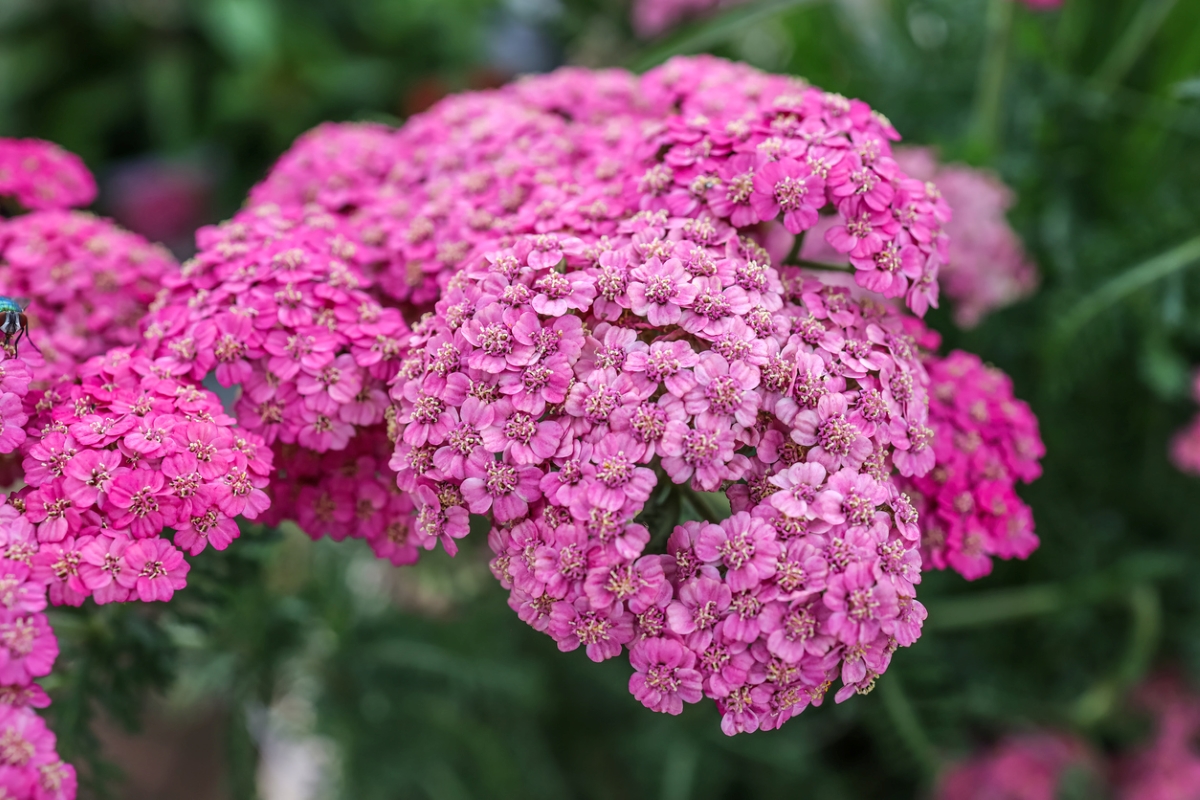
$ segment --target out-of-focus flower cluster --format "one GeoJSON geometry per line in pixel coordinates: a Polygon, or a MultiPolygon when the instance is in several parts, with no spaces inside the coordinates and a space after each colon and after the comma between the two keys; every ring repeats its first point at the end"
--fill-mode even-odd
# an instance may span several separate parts
{"type": "Polygon", "coordinates": [[[1008,737],[966,759],[948,766],[939,777],[936,800],[1053,800],[1065,796],[1110,797],[1120,800],[1200,800],[1200,752],[1197,748],[1197,737],[1200,732],[1200,698],[1188,690],[1174,674],[1158,674],[1132,692],[1132,711],[1148,713],[1151,724],[1146,740],[1103,755],[1082,740],[1063,733],[1038,732],[1008,737]]]}
{"type": "Polygon", "coordinates": [[[946,231],[950,238],[948,258],[940,273],[942,292],[954,302],[954,319],[962,327],[973,327],[987,314],[1031,294],[1038,283],[1036,268],[1029,260],[1020,241],[1004,216],[1015,200],[1012,190],[992,173],[959,164],[940,164],[931,150],[924,148],[897,148],[895,157],[900,167],[912,177],[931,182],[953,211],[953,219],[946,221],[946,231]]]}
{"type": "Polygon", "coordinates": [[[660,35],[688,19],[710,14],[720,9],[742,4],[747,0],[634,0],[631,12],[631,23],[638,36],[648,38],[660,35]]]}
{"type": "Polygon", "coordinates": [[[939,569],[950,567],[971,581],[991,572],[992,557],[1026,559],[1039,544],[1031,511],[1015,492],[1016,481],[1031,482],[1041,474],[1040,459],[1045,453],[1036,418],[1026,403],[1014,398],[1011,381],[1001,370],[985,365],[976,355],[955,350],[946,356],[927,355],[924,362],[930,376],[929,425],[933,432],[932,448],[937,465],[926,474],[907,481],[920,511],[923,563],[939,569]]]}
{"type": "Polygon", "coordinates": [[[1084,742],[1065,734],[1040,732],[1009,737],[964,761],[953,765],[940,775],[935,795],[938,800],[1054,800],[1058,799],[1068,771],[1074,769],[1093,774],[1099,773],[1096,760],[1084,742]]]}
{"type": "Polygon", "coordinates": [[[1200,800],[1200,752],[1197,748],[1197,738],[1200,734],[1200,698],[1188,690],[1175,675],[1163,674],[1155,677],[1137,690],[1133,698],[1134,707],[1150,713],[1153,722],[1150,740],[1135,751],[1118,759],[1112,774],[1118,800],[1200,800]]]}
{"type": "MultiPolygon", "coordinates": [[[[1200,414],[1197,414],[1189,424],[1175,434],[1171,441],[1170,448],[1170,458],[1177,468],[1184,472],[1200,476],[1200,414]]],[[[1192,386],[1192,398],[1200,404],[1200,369],[1193,375],[1192,386]]]]}
{"type": "Polygon", "coordinates": [[[0,290],[7,296],[29,299],[28,315],[34,320],[28,335],[43,359],[32,353],[28,358],[34,380],[44,385],[72,375],[79,364],[112,348],[137,343],[139,325],[165,276],[179,270],[169,251],[88,212],[39,211],[0,222],[0,290]]]}
{"type": "Polygon", "coordinates": [[[93,176],[79,157],[50,142],[34,139],[0,139],[0,197],[11,197],[28,210],[61,210],[89,205],[96,197],[96,186],[93,176]]]}
{"type": "Polygon", "coordinates": [[[51,700],[34,680],[50,673],[59,651],[58,644],[44,612],[47,603],[45,574],[48,565],[35,562],[38,547],[16,541],[10,535],[15,527],[20,527],[17,505],[5,504],[0,499],[0,546],[5,547],[0,559],[0,792],[16,800],[71,800],[75,797],[76,777],[74,769],[59,758],[55,749],[55,737],[35,710],[49,706],[51,700]]]}

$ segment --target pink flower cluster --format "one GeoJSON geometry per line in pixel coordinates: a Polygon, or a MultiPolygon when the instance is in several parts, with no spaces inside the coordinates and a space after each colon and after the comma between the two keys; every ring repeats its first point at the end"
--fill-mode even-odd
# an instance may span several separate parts
{"type": "Polygon", "coordinates": [[[55,736],[33,709],[47,707],[51,700],[33,680],[49,674],[59,652],[57,641],[43,612],[47,604],[44,574],[50,570],[49,564],[36,561],[36,548],[25,547],[8,536],[20,517],[15,507],[0,500],[0,547],[4,547],[4,555],[0,557],[0,790],[4,797],[35,800],[67,800],[75,797],[76,779],[74,769],[59,758],[55,750],[55,736]]]}
{"type": "Polygon", "coordinates": [[[929,421],[936,464],[926,475],[911,478],[907,483],[920,510],[924,566],[940,569],[952,568],[970,581],[988,574],[992,567],[991,557],[1026,559],[1038,545],[1031,511],[1014,491],[1016,480],[1031,482],[1041,474],[1039,460],[1045,453],[1036,418],[1026,404],[1013,396],[1011,380],[1000,370],[983,364],[976,355],[955,350],[944,357],[929,354],[924,361],[930,377],[929,421]]]}
{"type": "Polygon", "coordinates": [[[29,369],[21,355],[0,361],[0,403],[16,402],[12,415],[6,404],[4,440],[21,448],[23,486],[0,505],[0,793],[3,797],[64,800],[75,797],[75,772],[54,753],[55,738],[31,707],[45,707],[50,700],[32,680],[50,674],[59,646],[43,612],[47,602],[79,606],[90,595],[97,603],[168,600],[183,586],[189,568],[184,553],[199,554],[209,543],[221,550],[239,535],[233,516],[255,517],[267,506],[266,487],[272,454],[258,436],[237,432],[215,396],[175,377],[167,366],[123,347],[91,360],[44,390],[29,391],[29,369]],[[9,436],[18,417],[27,418],[18,438],[9,436]],[[166,529],[174,530],[174,546],[161,535],[166,529]]]}
{"type": "Polygon", "coordinates": [[[96,198],[96,185],[93,177],[80,158],[52,143],[35,139],[0,139],[0,196],[14,198],[28,210],[58,210],[86,206],[96,198]]]}
{"type": "Polygon", "coordinates": [[[686,19],[714,12],[718,9],[741,4],[747,0],[634,0],[632,9],[631,22],[635,32],[642,38],[649,38],[660,35],[675,27],[686,19]]]}
{"type": "Polygon", "coordinates": [[[931,150],[924,148],[897,148],[894,157],[902,169],[914,178],[931,182],[930,194],[939,193],[954,211],[953,218],[945,220],[945,229],[950,238],[948,257],[941,270],[941,289],[954,303],[954,319],[963,328],[973,327],[987,314],[1032,294],[1038,283],[1036,268],[1028,259],[1020,240],[1004,216],[1015,200],[1012,190],[992,173],[959,164],[940,164],[931,150]]]}
{"type": "Polygon", "coordinates": [[[870,689],[896,649],[917,639],[925,610],[914,598],[920,572],[915,511],[889,478],[893,468],[916,475],[933,465],[925,430],[925,375],[897,316],[880,305],[860,305],[817,280],[789,273],[787,289],[761,248],[725,223],[711,234],[664,210],[638,212],[605,237],[526,236],[456,276],[435,312],[416,327],[412,356],[395,382],[396,470],[400,487],[418,498],[417,534],[425,548],[466,535],[468,512],[492,517],[493,568],[521,619],[554,637],[562,651],[583,647],[596,662],[630,649],[632,694],[651,709],[672,713],[705,695],[718,701],[727,734],[776,727],[823,696],[833,679],[841,678],[838,700],[870,689]],[[663,483],[708,492],[728,489],[732,517],[676,526],[663,552],[648,551],[650,532],[637,518],[663,483]]]}
{"type": "Polygon", "coordinates": [[[1094,757],[1084,743],[1065,734],[1049,733],[1033,733],[1004,739],[991,748],[951,767],[940,775],[935,795],[936,800],[1057,800],[1066,772],[1073,768],[1094,773],[1098,771],[1094,757]]]}
{"type": "Polygon", "coordinates": [[[253,203],[291,205],[312,202],[348,221],[364,245],[368,271],[377,270],[379,288],[394,300],[423,307],[436,300],[454,274],[514,235],[574,231],[605,235],[638,210],[659,210],[706,227],[722,220],[743,229],[780,218],[789,236],[804,234],[829,214],[826,236],[832,248],[849,260],[860,286],[905,301],[918,315],[937,302],[937,272],[947,253],[940,206],[925,182],[908,178],[891,158],[890,141],[898,137],[888,121],[862,103],[816,89],[794,78],[767,75],[746,66],[704,57],[675,60],[639,78],[623,71],[564,70],[518,82],[499,91],[450,97],[392,134],[377,126],[323,126],[301,139],[251,195],[253,203]]]}
{"type": "Polygon", "coordinates": [[[1197,748],[1197,738],[1200,734],[1200,698],[1186,690],[1178,679],[1168,675],[1161,675],[1139,688],[1134,697],[1137,706],[1151,713],[1154,722],[1150,741],[1138,750],[1123,757],[1116,764],[1114,779],[1119,800],[1194,800],[1200,797],[1200,752],[1197,748]]]}
{"type": "Polygon", "coordinates": [[[48,211],[36,212],[0,222],[0,286],[6,296],[29,298],[30,337],[34,347],[23,341],[21,348],[35,381],[43,384],[71,376],[77,365],[112,348],[138,342],[138,327],[165,276],[179,269],[169,251],[98,217],[82,212],[48,211]],[[38,358],[35,347],[45,359],[38,358]]]}
{"type": "Polygon", "coordinates": [[[10,497],[10,504],[22,512],[1,525],[11,559],[15,548],[32,555],[35,573],[48,587],[51,602],[78,606],[90,595],[100,604],[137,598],[143,601],[167,600],[184,585],[188,566],[181,551],[196,555],[209,544],[222,550],[239,534],[234,517],[254,518],[267,507],[266,486],[272,455],[257,436],[236,431],[216,396],[172,375],[169,365],[118,348],[83,365],[76,383],[56,385],[37,396],[30,437],[23,449],[25,487],[10,497]],[[175,546],[159,536],[167,528],[173,529],[175,546]]]}
{"type": "MultiPolygon", "coordinates": [[[[363,536],[370,528],[358,514],[378,501],[363,480],[349,482],[354,501],[343,507],[344,494],[332,486],[345,484],[344,470],[356,460],[324,459],[323,454],[345,450],[357,436],[369,436],[362,456],[388,444],[382,425],[388,405],[387,382],[398,370],[400,343],[409,331],[398,310],[383,307],[367,290],[371,283],[359,266],[362,250],[342,219],[315,207],[287,209],[261,204],[219,226],[202,229],[197,238],[199,253],[163,282],[165,288],[143,324],[145,348],[157,367],[178,380],[198,382],[211,372],[223,387],[241,387],[234,411],[241,426],[277,449],[276,463],[284,480],[274,482],[272,519],[301,519],[311,535],[325,530],[339,539],[356,529],[363,536]],[[335,521],[342,526],[334,530],[325,526],[335,521]]],[[[392,479],[379,478],[382,493],[395,495],[392,479]]]]}
{"type": "MultiPolygon", "coordinates": [[[[1200,414],[1197,414],[1189,424],[1175,434],[1171,441],[1170,448],[1170,458],[1177,468],[1186,473],[1200,476],[1200,414]]],[[[1192,390],[1192,398],[1200,404],[1200,369],[1193,375],[1192,390]]]]}

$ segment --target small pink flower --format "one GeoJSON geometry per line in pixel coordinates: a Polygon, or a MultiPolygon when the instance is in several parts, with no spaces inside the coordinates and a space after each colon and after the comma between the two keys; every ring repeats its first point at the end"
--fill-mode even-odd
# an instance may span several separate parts
{"type": "Polygon", "coordinates": [[[740,512],[716,525],[709,525],[703,528],[695,546],[696,555],[704,562],[721,564],[727,569],[725,579],[733,593],[744,591],[771,577],[775,571],[779,547],[774,537],[774,530],[761,519],[753,517],[748,512],[740,512]]]}
{"type": "Polygon", "coordinates": [[[124,568],[114,573],[113,577],[122,587],[134,591],[142,602],[169,601],[175,592],[185,587],[187,574],[190,568],[180,551],[162,539],[152,538],[133,542],[123,553],[124,568]]]}
{"type": "Polygon", "coordinates": [[[645,316],[651,325],[660,326],[676,324],[682,317],[682,309],[690,306],[699,291],[691,281],[691,277],[683,268],[679,260],[672,258],[664,262],[653,258],[633,270],[628,288],[631,310],[640,316],[645,316]]]}
{"type": "Polygon", "coordinates": [[[630,677],[629,686],[630,692],[644,705],[652,710],[677,715],[682,712],[683,702],[694,703],[702,698],[700,673],[694,668],[695,654],[675,639],[653,638],[639,641],[630,650],[630,661],[636,672],[630,677]]]}
{"type": "Polygon", "coordinates": [[[765,163],[754,177],[751,203],[759,218],[766,220],[774,219],[782,210],[784,227],[791,233],[798,234],[810,228],[816,223],[819,209],[825,205],[825,184],[821,177],[814,174],[808,165],[790,158],[765,163]]]}

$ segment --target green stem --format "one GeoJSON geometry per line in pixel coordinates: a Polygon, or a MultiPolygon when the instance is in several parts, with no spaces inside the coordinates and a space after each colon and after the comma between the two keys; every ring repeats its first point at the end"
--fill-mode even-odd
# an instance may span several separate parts
{"type": "Polygon", "coordinates": [[[877,679],[877,687],[887,713],[898,735],[905,743],[928,777],[936,774],[939,762],[935,749],[903,688],[899,675],[893,669],[877,679]]]}
{"type": "Polygon", "coordinates": [[[1095,74],[1094,83],[1102,89],[1110,89],[1120,82],[1137,61],[1166,19],[1175,4],[1176,0],[1143,0],[1134,17],[1095,74]]]}
{"type": "Polygon", "coordinates": [[[855,271],[851,265],[839,265],[799,258],[786,260],[784,265],[805,267],[811,269],[852,273],[855,271]]]}
{"type": "Polygon", "coordinates": [[[1151,586],[1139,583],[1130,590],[1128,599],[1132,623],[1126,650],[1116,670],[1111,676],[1096,683],[1075,702],[1072,715],[1077,723],[1084,726],[1090,726],[1102,720],[1112,711],[1123,691],[1140,680],[1148,668],[1159,640],[1161,631],[1161,608],[1156,590],[1151,586]]]}
{"type": "Polygon", "coordinates": [[[675,484],[680,494],[692,507],[697,513],[711,523],[719,523],[723,517],[707,498],[695,490],[687,483],[675,484]]]}
{"type": "Polygon", "coordinates": [[[795,236],[791,249],[783,261],[784,264],[794,264],[798,262],[807,231],[803,231],[795,236]]]}
{"type": "Polygon", "coordinates": [[[1054,341],[1057,346],[1064,346],[1091,318],[1135,291],[1189,266],[1200,259],[1200,235],[1165,252],[1122,272],[1082,299],[1064,316],[1055,333],[1054,341]]]}
{"type": "Polygon", "coordinates": [[[956,630],[998,623],[1056,612],[1067,605],[1069,595],[1061,586],[1049,584],[987,591],[965,597],[933,601],[927,605],[930,613],[924,627],[930,630],[956,630]]]}
{"type": "Polygon", "coordinates": [[[999,140],[999,122],[1012,23],[1014,0],[990,0],[988,7],[984,49],[978,78],[971,134],[976,146],[986,154],[993,153],[999,140]]]}

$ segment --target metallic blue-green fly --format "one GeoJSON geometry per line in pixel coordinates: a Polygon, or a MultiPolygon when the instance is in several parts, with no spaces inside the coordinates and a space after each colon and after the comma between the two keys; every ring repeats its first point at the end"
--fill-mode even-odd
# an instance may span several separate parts
{"type": "MultiPolygon", "coordinates": [[[[0,335],[6,348],[11,344],[14,353],[22,337],[28,337],[29,328],[28,319],[25,311],[29,304],[29,299],[0,296],[0,335]]],[[[35,343],[34,348],[40,352],[35,343]]],[[[33,344],[31,338],[29,343],[33,344]]]]}

